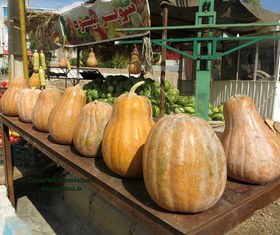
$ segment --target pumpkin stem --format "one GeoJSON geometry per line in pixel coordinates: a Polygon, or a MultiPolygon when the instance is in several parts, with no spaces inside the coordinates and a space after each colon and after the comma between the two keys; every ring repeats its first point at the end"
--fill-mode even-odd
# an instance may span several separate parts
{"type": "Polygon", "coordinates": [[[145,83],[145,81],[142,81],[138,82],[132,86],[129,93],[131,94],[135,94],[136,89],[140,86],[145,83]]]}

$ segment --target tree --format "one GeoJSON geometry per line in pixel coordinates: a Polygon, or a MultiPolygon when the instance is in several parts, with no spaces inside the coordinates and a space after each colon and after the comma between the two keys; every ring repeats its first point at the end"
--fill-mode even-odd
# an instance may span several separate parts
{"type": "Polygon", "coordinates": [[[259,0],[243,0],[244,3],[248,3],[256,6],[261,6],[261,1],[259,0]]]}

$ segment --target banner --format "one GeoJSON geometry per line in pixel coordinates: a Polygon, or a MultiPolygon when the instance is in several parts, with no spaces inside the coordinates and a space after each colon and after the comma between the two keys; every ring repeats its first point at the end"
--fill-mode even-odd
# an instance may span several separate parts
{"type": "Polygon", "coordinates": [[[150,27],[150,10],[147,0],[97,0],[91,4],[83,4],[80,6],[72,9],[67,12],[60,15],[60,23],[62,31],[62,38],[59,39],[60,43],[64,40],[64,46],[72,47],[109,41],[117,40],[147,35],[148,31],[128,31],[130,30],[119,32],[115,29],[124,28],[131,28],[150,27]]]}

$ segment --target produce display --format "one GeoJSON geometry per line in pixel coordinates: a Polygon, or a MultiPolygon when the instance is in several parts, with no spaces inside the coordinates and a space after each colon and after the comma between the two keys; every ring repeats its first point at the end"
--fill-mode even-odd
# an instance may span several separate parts
{"type": "Polygon", "coordinates": [[[1,108],[4,115],[11,116],[19,116],[18,107],[17,102],[19,95],[23,89],[29,88],[29,85],[25,79],[21,78],[14,78],[10,80],[10,81],[8,89],[6,90],[1,99],[1,108]]]}
{"type": "Polygon", "coordinates": [[[9,86],[9,82],[7,81],[1,81],[0,84],[0,88],[8,88],[9,86]]]}
{"type": "MultiPolygon", "coordinates": [[[[9,140],[11,144],[19,142],[23,139],[22,138],[16,131],[10,130],[9,131],[9,140]]],[[[2,146],[2,140],[3,142],[2,137],[2,132],[0,129],[0,149],[2,146]]]]}
{"type": "Polygon", "coordinates": [[[33,108],[31,117],[33,125],[34,125],[37,130],[44,132],[49,132],[48,126],[49,124],[49,116],[51,111],[61,98],[62,97],[62,93],[57,89],[52,88],[49,88],[42,90],[33,108]]]}
{"type": "MultiPolygon", "coordinates": [[[[153,113],[153,117],[158,118],[160,115],[160,83],[155,81],[150,78],[145,78],[141,76],[137,78],[133,76],[128,77],[123,75],[108,75],[105,79],[99,78],[95,79],[88,83],[83,86],[83,88],[86,92],[87,98],[87,102],[90,102],[94,100],[104,101],[112,105],[117,97],[126,92],[129,92],[130,88],[135,84],[140,81],[145,81],[145,84],[138,88],[137,87],[136,94],[146,96],[151,101],[153,113]]],[[[182,96],[177,88],[172,88],[170,81],[166,80],[165,83],[165,95],[166,93],[164,112],[165,114],[180,113],[185,113],[193,117],[195,110],[195,96],[182,96]]],[[[223,112],[223,104],[216,107],[209,103],[209,120],[220,121],[224,121],[223,112]]]]}
{"type": "Polygon", "coordinates": [[[143,158],[143,171],[144,181],[148,192],[152,199],[161,207],[170,211],[194,213],[206,210],[213,206],[220,198],[224,191],[227,179],[226,160],[224,150],[222,145],[211,126],[204,119],[197,117],[189,117],[184,114],[172,114],[163,117],[152,127],[144,147],[143,158]]]}
{"type": "Polygon", "coordinates": [[[75,124],[78,119],[82,109],[86,103],[86,96],[84,91],[80,88],[79,83],[78,85],[66,88],[61,98],[54,107],[50,113],[48,122],[49,128],[49,132],[53,140],[58,143],[63,144],[73,144],[73,137],[75,128],[75,124]]]}
{"type": "Polygon", "coordinates": [[[102,148],[101,144],[103,137],[105,127],[110,119],[112,114],[112,106],[107,103],[103,102],[96,101],[92,101],[84,106],[82,110],[76,125],[73,137],[73,142],[75,147],[77,151],[81,153],[83,156],[90,157],[102,156],[102,148]]]}
{"type": "Polygon", "coordinates": [[[22,90],[18,97],[17,103],[18,107],[18,111],[21,121],[29,123],[32,123],[32,119],[31,117],[33,108],[38,98],[41,91],[40,89],[35,89],[35,87],[31,87],[33,88],[26,88],[22,90]]]}
{"type": "Polygon", "coordinates": [[[121,75],[110,75],[104,79],[99,77],[81,87],[78,85],[66,88],[62,94],[55,89],[36,90],[33,86],[32,90],[24,79],[15,78],[11,80],[9,88],[5,92],[1,100],[4,115],[18,116],[24,121],[31,122],[38,131],[49,132],[54,142],[60,144],[73,145],[80,155],[86,157],[103,157],[104,162],[110,170],[121,177],[130,178],[144,178],[144,183],[151,198],[159,206],[169,211],[188,213],[197,213],[208,209],[215,205],[224,192],[227,176],[247,183],[264,184],[280,176],[280,138],[264,122],[258,112],[253,101],[247,96],[237,95],[227,100],[224,104],[217,107],[209,104],[209,120],[223,120],[225,114],[225,130],[220,140],[208,122],[194,115],[195,96],[182,96],[177,88],[172,88],[170,82],[166,80],[164,91],[166,96],[164,109],[165,115],[155,122],[155,117],[159,117],[160,84],[149,78],[137,77],[129,77],[121,75]]]}
{"type": "Polygon", "coordinates": [[[249,96],[235,95],[225,102],[224,106],[225,124],[225,130],[221,137],[221,141],[225,150],[227,162],[228,175],[232,178],[245,182],[257,184],[264,184],[280,176],[280,139],[265,123],[259,114],[253,101],[249,96]]]}
{"type": "Polygon", "coordinates": [[[106,164],[114,173],[127,178],[137,178],[142,177],[143,172],[142,167],[142,162],[143,148],[150,130],[154,124],[152,116],[152,108],[150,100],[144,96],[140,96],[135,93],[136,89],[141,86],[144,82],[137,82],[130,90],[129,93],[121,95],[116,99],[113,108],[112,116],[105,129],[102,144],[102,152],[103,158],[106,164]]]}

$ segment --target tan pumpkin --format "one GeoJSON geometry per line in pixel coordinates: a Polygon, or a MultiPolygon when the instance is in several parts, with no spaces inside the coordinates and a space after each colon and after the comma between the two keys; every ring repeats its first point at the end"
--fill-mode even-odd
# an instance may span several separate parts
{"type": "Polygon", "coordinates": [[[73,142],[76,150],[84,156],[89,157],[102,156],[101,145],[106,124],[107,124],[111,117],[112,111],[112,106],[104,102],[94,101],[85,105],[82,110],[76,125],[73,138],[73,142]]]}
{"type": "Polygon", "coordinates": [[[41,85],[40,81],[39,74],[38,72],[33,72],[31,77],[30,77],[28,82],[30,87],[35,87],[36,89],[40,89],[41,85]]]}
{"type": "Polygon", "coordinates": [[[89,67],[96,67],[98,64],[98,62],[96,58],[95,53],[94,54],[92,47],[88,56],[88,58],[86,62],[86,65],[89,67]]]}
{"type": "Polygon", "coordinates": [[[18,106],[17,101],[19,95],[23,89],[28,88],[29,88],[29,86],[26,80],[21,78],[14,78],[10,80],[8,89],[4,92],[3,96],[1,99],[1,106],[3,114],[9,116],[19,116],[18,110],[18,106]]]}
{"type": "Polygon", "coordinates": [[[121,176],[129,178],[135,178],[142,177],[142,161],[143,147],[149,132],[154,123],[152,116],[152,108],[149,99],[143,96],[138,96],[135,92],[138,86],[139,86],[145,82],[138,82],[133,86],[128,94],[123,94],[116,99],[114,104],[112,116],[105,129],[102,144],[102,151],[104,160],[106,164],[112,171],[121,176]]]}
{"type": "Polygon", "coordinates": [[[170,211],[194,213],[206,210],[213,206],[221,197],[225,188],[227,178],[225,154],[221,143],[211,126],[204,120],[198,117],[189,117],[185,114],[175,114],[165,116],[158,120],[151,130],[144,147],[143,160],[143,173],[145,185],[149,194],[155,203],[161,207],[170,211]]]}
{"type": "Polygon", "coordinates": [[[68,62],[67,58],[65,54],[65,52],[63,49],[61,52],[60,50],[59,58],[59,62],[58,67],[63,68],[68,68],[68,62]]]}
{"type": "Polygon", "coordinates": [[[33,86],[30,90],[30,88],[23,89],[19,96],[17,101],[19,114],[20,119],[24,122],[31,123],[32,121],[31,117],[33,108],[38,98],[41,91],[42,90],[36,89],[33,86]]]}
{"type": "Polygon", "coordinates": [[[43,132],[48,132],[48,124],[49,116],[51,111],[61,98],[62,94],[59,90],[52,88],[48,88],[41,91],[32,111],[32,122],[36,129],[43,132]]]}
{"type": "Polygon", "coordinates": [[[130,61],[128,69],[130,74],[137,74],[141,73],[141,68],[142,70],[141,65],[140,56],[138,51],[136,47],[135,47],[132,53],[131,54],[131,55],[130,61]]]}
{"type": "Polygon", "coordinates": [[[253,101],[249,96],[239,95],[235,95],[224,103],[225,130],[221,137],[221,141],[223,145],[227,159],[227,163],[228,175],[232,178],[245,182],[257,184],[263,184],[272,180],[280,176],[280,139],[264,122],[257,110],[253,101]]]}
{"type": "Polygon", "coordinates": [[[62,97],[54,107],[51,112],[49,118],[49,132],[51,136],[54,141],[60,144],[73,144],[73,136],[75,128],[76,123],[83,107],[85,106],[86,102],[86,96],[84,91],[80,88],[79,83],[78,85],[66,88],[62,96],[62,97]]]}

